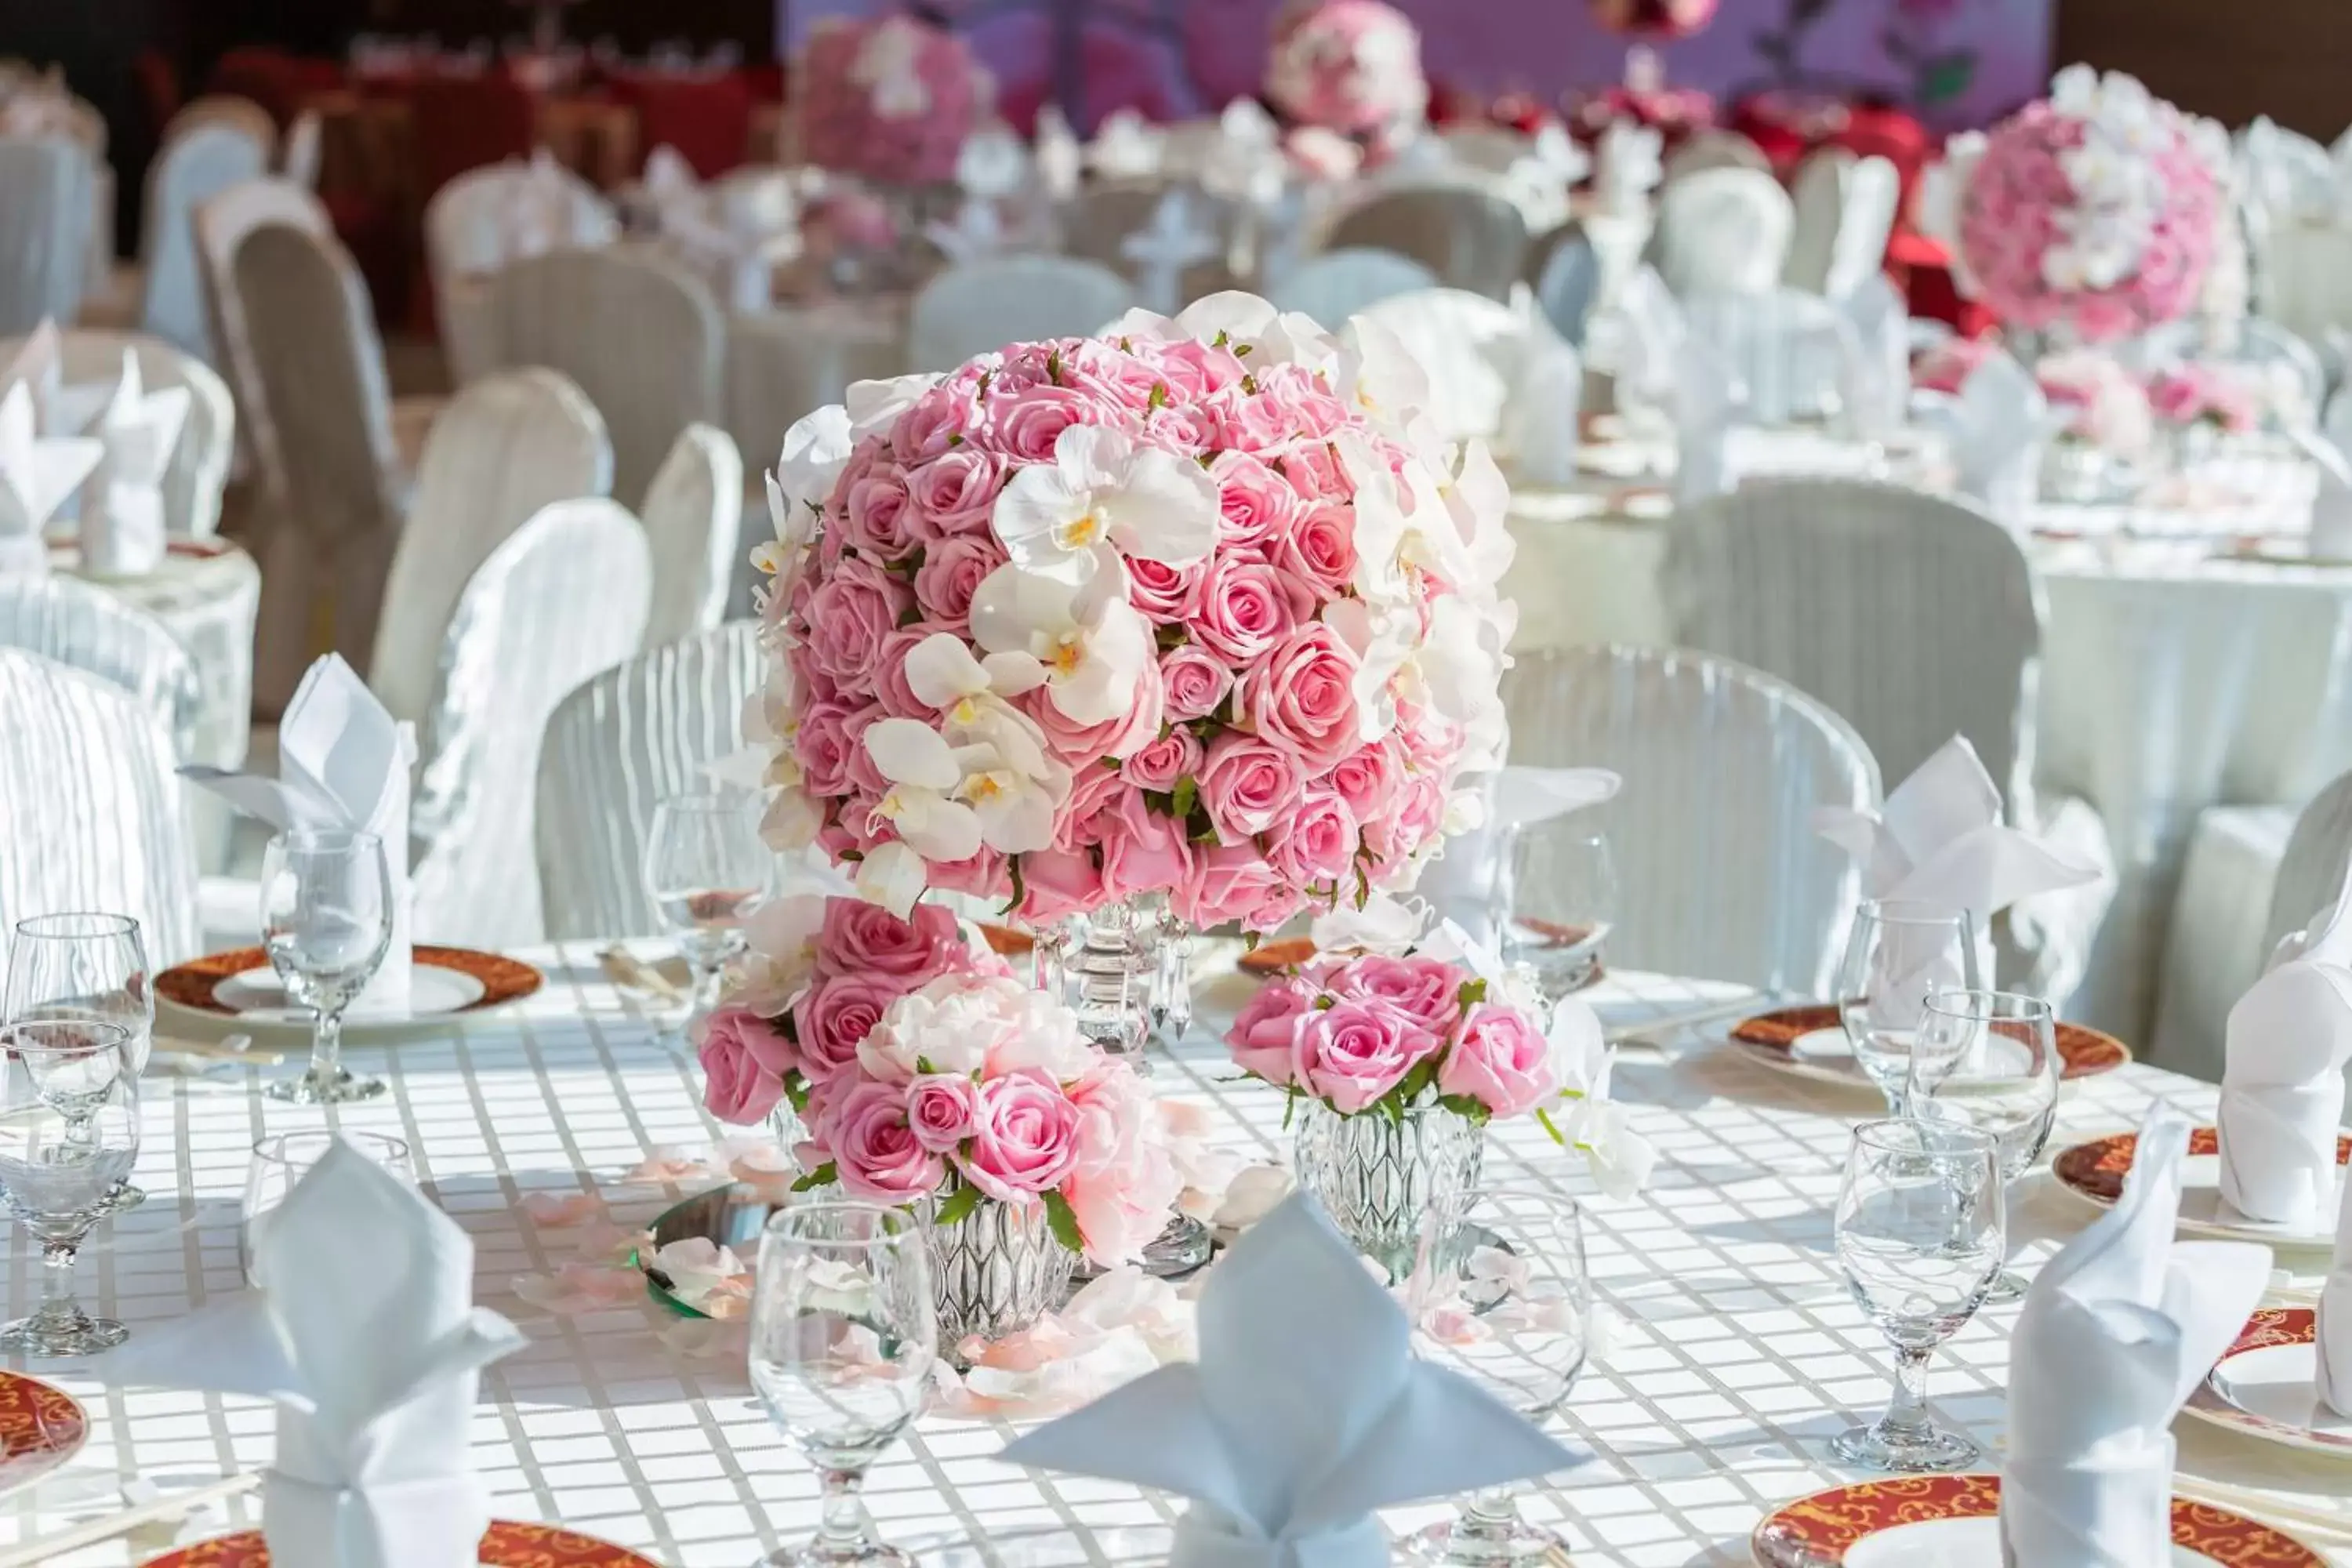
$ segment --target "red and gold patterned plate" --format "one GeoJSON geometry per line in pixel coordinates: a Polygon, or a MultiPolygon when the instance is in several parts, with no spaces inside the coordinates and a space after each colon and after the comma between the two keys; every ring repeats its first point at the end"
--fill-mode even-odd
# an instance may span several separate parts
{"type": "MultiPolygon", "coordinates": [[[[2330,1248],[2334,1243],[2335,1205],[2327,1205],[2325,1227],[2304,1227],[2248,1220],[2227,1206],[2220,1195],[2219,1134],[2214,1127],[2203,1126],[2191,1131],[2188,1158],[2182,1168],[2183,1187],[2178,1227],[2181,1234],[2260,1242],[2292,1248],[2330,1248]]],[[[2104,1209],[2119,1198],[2136,1148],[2136,1134],[2122,1133],[2071,1146],[2055,1157],[2051,1167],[2062,1188],[2104,1209]]],[[[2352,1136],[2340,1136],[2337,1144],[2338,1164],[2352,1163],[2352,1136]]]]}
{"type": "MultiPolygon", "coordinates": [[[[1999,1568],[2002,1555],[1998,1535],[1999,1478],[1987,1473],[1887,1479],[1831,1489],[1789,1504],[1766,1518],[1751,1535],[1751,1552],[1759,1568],[1999,1568]]],[[[2288,1534],[2223,1509],[2175,1498],[2171,1515],[2175,1565],[2215,1564],[2222,1568],[2326,1568],[2326,1559],[2288,1534]]]]}
{"type": "MultiPolygon", "coordinates": [[[[1242,954],[1235,963],[1242,972],[1263,979],[1305,967],[1319,955],[1311,938],[1297,936],[1267,940],[1242,954]]],[[[1518,922],[1551,939],[1553,945],[1571,947],[1588,939],[1591,927],[1568,925],[1528,919],[1518,922]]],[[[1599,982],[1605,971],[1598,963],[1579,990],[1599,982]]]]}
{"type": "Polygon", "coordinates": [[[88,1430],[86,1413],[71,1395],[42,1381],[14,1372],[0,1371],[0,1493],[14,1491],[38,1479],[63,1466],[82,1447],[88,1430]]]}
{"type": "MultiPolygon", "coordinates": [[[[627,1549],[559,1527],[499,1521],[492,1523],[479,1548],[480,1568],[660,1568],[652,1560],[627,1549]]],[[[267,1568],[271,1561],[260,1531],[247,1531],[193,1543],[148,1560],[146,1568],[267,1568]]]]}
{"type": "MultiPolygon", "coordinates": [[[[1811,1079],[1878,1091],[1854,1060],[1835,1005],[1809,1005],[1779,1009],[1742,1020],[1729,1032],[1729,1042],[1743,1055],[1759,1064],[1811,1079]]],[[[2063,1064],[2062,1078],[2070,1081],[2113,1071],[2132,1061],[2130,1049],[2115,1037],[2083,1026],[2061,1022],[2056,1026],[2056,1044],[2063,1064]]]]}
{"type": "MultiPolygon", "coordinates": [[[[415,946],[411,1005],[405,1013],[393,1014],[357,1005],[345,1016],[346,1034],[381,1041],[405,1033],[430,1033],[532,995],[545,984],[542,973],[530,963],[504,955],[467,949],[422,945],[415,946]]],[[[253,947],[210,954],[168,969],[155,978],[159,1021],[188,1032],[213,1034],[228,1025],[258,1034],[273,1030],[310,1030],[310,1015],[286,1007],[283,990],[262,948],[253,947]]]]}
{"type": "Polygon", "coordinates": [[[2314,1392],[2317,1367],[2315,1311],[2305,1307],[2258,1310],[2184,1407],[2200,1418],[2292,1447],[2352,1458],[2352,1422],[2318,1402],[2314,1392]]]}

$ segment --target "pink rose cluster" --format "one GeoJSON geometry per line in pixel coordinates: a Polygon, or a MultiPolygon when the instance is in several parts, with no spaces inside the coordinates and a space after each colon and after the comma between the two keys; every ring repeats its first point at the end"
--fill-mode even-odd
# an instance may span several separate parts
{"type": "Polygon", "coordinates": [[[1923,352],[1915,361],[1912,369],[1913,386],[1919,390],[1958,396],[1970,374],[2001,348],[1994,339],[1957,337],[1948,339],[1923,352]]]}
{"type": "Polygon", "coordinates": [[[1422,68],[1419,34],[1403,13],[1380,0],[1329,0],[1324,4],[1284,14],[1276,29],[1266,79],[1267,97],[1294,124],[1321,128],[1346,136],[1389,142],[1418,126],[1426,117],[1430,90],[1422,68]]]}
{"type": "Polygon", "coordinates": [[[1239,1014],[1226,1038],[1235,1061],[1244,1071],[1275,1086],[1318,1100],[1343,1116],[1381,1110],[1399,1114],[1430,1100],[1478,1121],[1536,1111],[1568,1088],[1558,1056],[1542,1028],[1516,1005],[1488,998],[1485,983],[1453,963],[1423,956],[1373,956],[1328,963],[1267,984],[1239,1014]]]}
{"type": "Polygon", "coordinates": [[[1594,21],[1612,33],[1659,38],[1684,38],[1703,30],[1714,18],[1718,0],[1592,0],[1591,10],[1594,21]]]}
{"type": "Polygon", "coordinates": [[[2209,362],[2185,362],[2160,370],[2147,382],[2147,396],[2155,416],[2168,424],[2183,426],[2203,422],[2232,434],[2252,431],[2262,424],[2264,404],[2263,388],[2254,377],[2238,367],[2209,362]]]}
{"type": "Polygon", "coordinates": [[[2137,376],[2112,353],[2084,348],[2042,356],[2033,367],[2036,383],[2054,414],[2063,421],[2062,433],[2070,439],[2086,443],[2116,456],[2134,457],[2147,450],[2155,437],[2148,392],[2137,376]]]}
{"type": "Polygon", "coordinates": [[[797,63],[793,100],[807,160],[817,166],[898,185],[951,180],[962,145],[971,133],[990,94],[987,75],[961,37],[905,14],[894,13],[867,20],[826,19],[813,31],[797,63]]]}

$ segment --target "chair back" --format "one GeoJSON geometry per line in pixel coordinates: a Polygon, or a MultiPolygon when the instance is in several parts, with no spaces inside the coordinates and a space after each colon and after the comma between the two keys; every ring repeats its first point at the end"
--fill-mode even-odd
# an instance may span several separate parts
{"type": "Polygon", "coordinates": [[[536,832],[541,899],[549,940],[650,935],[665,929],[643,882],[641,865],[654,810],[664,798],[710,790],[703,767],[740,748],[744,705],[761,690],[768,667],[756,621],[735,621],[655,647],[590,680],[561,701],[549,721],[539,763],[536,832]]]}
{"type": "Polygon", "coordinates": [[[323,121],[318,110],[307,108],[299,112],[286,130],[280,147],[278,172],[284,178],[306,189],[317,190],[323,163],[323,121]]]}
{"type": "Polygon", "coordinates": [[[1135,305],[1134,290],[1124,278],[1100,263],[1070,257],[1020,255],[987,258],[947,267],[924,285],[913,298],[908,335],[908,367],[920,371],[948,371],[976,356],[1020,342],[1092,334],[1135,305]]]}
{"type": "Polygon", "coordinates": [[[1661,198],[1657,229],[1651,242],[1654,263],[1671,291],[1686,299],[1706,293],[1763,293],[1778,284],[1790,243],[1794,211],[1788,193],[1768,174],[1744,166],[1706,168],[1668,183],[1661,198]]]}
{"type": "Polygon", "coordinates": [[[267,224],[282,224],[321,237],[332,235],[332,222],[321,201],[310,191],[288,179],[266,178],[245,182],[197,205],[192,216],[211,336],[216,347],[215,366],[227,382],[241,416],[239,437],[260,473],[266,494],[282,499],[287,480],[276,431],[254,361],[251,339],[233,274],[236,251],[247,234],[267,224]]]}
{"type": "Polygon", "coordinates": [[[1391,251],[1420,263],[1444,286],[1499,300],[1507,298],[1523,268],[1528,238],[1526,219],[1514,203],[1496,194],[1467,184],[1447,184],[1392,190],[1372,195],[1339,216],[1328,233],[1326,250],[1362,247],[1391,251]]]}
{"type": "Polygon", "coordinates": [[[1623,786],[1612,803],[1580,816],[1608,836],[1618,868],[1619,914],[1606,954],[1612,967],[1663,971],[1811,996],[1827,995],[1860,886],[1852,858],[1815,833],[1812,817],[1820,807],[1874,808],[1879,800],[1879,771],[1854,731],[1821,703],[1767,674],[1696,652],[1589,646],[1521,656],[1502,680],[1514,764],[1603,767],[1620,773],[1623,786]]]}
{"type": "Polygon", "coordinates": [[[55,134],[35,137],[0,136],[0,334],[28,333],[46,319],[68,323],[77,317],[90,278],[90,246],[95,214],[96,163],[88,150],[68,136],[55,134]]]}
{"type": "Polygon", "coordinates": [[[139,921],[150,963],[159,968],[196,956],[200,949],[196,866],[184,812],[173,744],[163,721],[147,700],[90,673],[21,649],[0,647],[0,821],[7,825],[11,851],[0,857],[0,955],[16,921],[42,915],[96,910],[126,914],[139,921]]]}
{"type": "Polygon", "coordinates": [[[1502,429],[1506,404],[1516,380],[1528,334],[1538,328],[1518,310],[1479,294],[1444,288],[1391,297],[1361,313],[1397,334],[1428,376],[1431,390],[1426,411],[1447,439],[1492,438],[1502,429]]]}
{"type": "Polygon", "coordinates": [[[416,841],[415,929],[420,940],[504,951],[544,938],[532,853],[534,805],[541,741],[550,714],[568,692],[637,652],[649,597],[649,563],[643,531],[624,507],[605,499],[579,499],[548,506],[488,554],[462,594],[442,647],[436,694],[422,731],[412,837],[416,841]]]}
{"type": "Polygon", "coordinates": [[[1556,331],[1580,350],[1583,347],[1588,322],[1601,289],[1602,270],[1599,255],[1580,223],[1570,222],[1550,232],[1530,248],[1529,279],[1537,302],[1556,331]]]}
{"type": "Polygon", "coordinates": [[[464,171],[440,187],[426,205],[424,220],[426,260],[436,314],[455,383],[461,385],[508,363],[490,298],[492,276],[513,262],[558,248],[608,246],[619,236],[620,225],[614,207],[589,182],[551,163],[510,160],[464,171]]]}
{"type": "Polygon", "coordinates": [[[1770,175],[1773,172],[1770,159],[1754,141],[1736,132],[1711,128],[1696,132],[1664,161],[1662,174],[1665,184],[1706,171],[1727,168],[1741,169],[1770,175]]]}
{"type": "Polygon", "coordinates": [[[2284,937],[2304,929],[2333,905],[2342,887],[2348,858],[2352,858],[2352,774],[2345,774],[2329,783],[2298,814],[2279,866],[2273,891],[2262,951],[2265,960],[2284,937]]]}
{"type": "Polygon", "coordinates": [[[2010,804],[2012,821],[2032,823],[2032,724],[2043,614],[2039,585],[2014,536],[1987,515],[1953,501],[1900,487],[1843,479],[1752,482],[1735,492],[1679,510],[1669,521],[1662,586],[1677,642],[1736,658],[1783,679],[1825,703],[1859,731],[1888,779],[1900,782],[1957,733],[1966,736],[2010,804]]]}
{"type": "MultiPolygon", "coordinates": [[[[59,334],[61,373],[66,383],[111,383],[119,377],[125,350],[134,354],[142,384],[150,392],[184,385],[191,392],[188,416],[161,482],[166,526],[172,535],[202,538],[215,534],[236,434],[236,403],[226,383],[201,361],[165,342],[140,334],[75,328],[59,334]]],[[[0,363],[9,363],[24,343],[23,338],[0,340],[0,363]]]]}
{"type": "Polygon", "coordinates": [[[161,150],[148,170],[142,241],[143,291],[140,320],[142,330],[182,348],[211,366],[221,363],[206,307],[194,215],[197,206],[237,184],[267,175],[278,136],[267,112],[249,100],[211,96],[187,105],[167,128],[161,150]]]}
{"type": "Polygon", "coordinates": [[[734,577],[743,507],[744,464],[732,438],[721,429],[698,423],[684,430],[652,482],[641,511],[653,563],[652,599],[644,637],[644,646],[650,649],[717,626],[722,618],[734,577]]]}
{"type": "Polygon", "coordinates": [[[617,247],[597,249],[567,249],[521,260],[504,268],[494,281],[491,305],[507,365],[552,367],[573,381],[603,414],[614,449],[613,494],[632,508],[641,503],[657,468],[686,426],[719,418],[725,346],[725,317],[709,289],[691,270],[650,247],[617,247]]]}
{"type": "Polygon", "coordinates": [[[201,717],[202,690],[192,658],[163,622],[119,596],[79,579],[54,575],[33,578],[0,574],[0,647],[15,647],[86,672],[139,699],[161,721],[173,741],[175,756],[202,761],[195,748],[201,717]]]}
{"type": "Polygon", "coordinates": [[[1302,261],[1269,290],[1270,300],[1285,311],[1299,311],[1335,331],[1354,315],[1395,296],[1436,289],[1439,283],[1430,270],[1407,256],[1386,250],[1359,247],[1321,252],[1302,261]]]}
{"type": "Polygon", "coordinates": [[[1711,344],[1740,378],[1747,391],[1746,416],[1757,424],[1769,426],[1823,416],[1837,408],[1853,328],[1832,303],[1820,295],[1778,286],[1761,293],[1705,293],[1684,300],[1687,329],[1696,339],[1711,344]]]}
{"type": "Polygon", "coordinates": [[[552,502],[609,494],[613,468],[611,446],[600,414],[579,389],[555,371],[535,369],[499,373],[467,386],[445,408],[426,440],[414,495],[392,562],[368,676],[371,688],[395,719],[423,721],[434,697],[436,663],[461,595],[483,562],[507,539],[552,502]]]}

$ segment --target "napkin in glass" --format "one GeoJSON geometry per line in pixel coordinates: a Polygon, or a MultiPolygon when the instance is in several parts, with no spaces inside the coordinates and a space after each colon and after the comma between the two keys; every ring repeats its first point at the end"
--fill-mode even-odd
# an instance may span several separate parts
{"type": "Polygon", "coordinates": [[[2221,1198],[2233,1209],[2255,1220],[2315,1229],[2333,1210],[2338,1182],[2336,1149],[2346,1098],[2345,1067],[2352,1060],[2352,873],[2333,906],[2282,946],[2266,972],[2231,1008],[2226,1024],[2224,1068],[2218,1112],[2221,1198]]]}
{"type": "Polygon", "coordinates": [[[152,571],[163,561],[167,544],[162,482],[182,434],[191,406],[191,392],[184,385],[146,393],[134,351],[123,350],[121,374],[96,427],[103,454],[89,484],[79,525],[84,568],[101,574],[131,575],[152,571]]]}
{"type": "Polygon", "coordinates": [[[1839,337],[1843,354],[1842,397],[1849,433],[1861,440],[1882,441],[1900,432],[1906,422],[1910,391],[1908,306],[1884,273],[1874,273],[1838,304],[1849,331],[1839,337]]]}
{"type": "Polygon", "coordinates": [[[2011,1342],[2007,1458],[2003,1467],[2000,1521],[2005,1562],[2027,1568],[2141,1568],[2171,1562],[2169,1508],[2175,1445],[2168,1427],[2179,1407],[2242,1329],[2267,1284],[2271,1251],[2256,1244],[2174,1241],[2189,1132],[2188,1120],[2159,1103],[2140,1130],[2132,1170],[2117,1205],[2059,1251],[2032,1282],[2011,1342]]]}
{"type": "Polygon", "coordinates": [[[0,370],[0,392],[20,384],[26,385],[33,400],[36,434],[47,437],[78,437],[87,429],[109,395],[106,384],[69,384],[64,381],[61,339],[54,321],[46,317],[26,339],[5,368],[0,370]]]}
{"type": "Polygon", "coordinates": [[[1653,405],[1670,405],[1675,400],[1681,350],[1688,335],[1687,323],[1680,305],[1654,267],[1644,265],[1623,283],[1612,307],[1620,337],[1616,377],[1621,391],[1620,405],[1635,400],[1653,405]]]}
{"type": "Polygon", "coordinates": [[[1484,816],[1477,825],[1446,838],[1442,853],[1424,865],[1413,889],[1442,920],[1450,920],[1487,947],[1499,946],[1504,912],[1496,908],[1496,885],[1511,829],[1546,822],[1611,800],[1621,786],[1621,777],[1610,770],[1595,768],[1543,768],[1508,764],[1483,780],[1484,816]]]}
{"type": "Polygon", "coordinates": [[[967,199],[993,203],[1015,195],[1028,182],[1031,165],[1029,150],[1017,134],[1000,120],[978,127],[965,139],[957,157],[955,182],[967,199]]]}
{"type": "Polygon", "coordinates": [[[1565,487],[1578,477],[1579,422],[1584,370],[1578,351],[1540,320],[1526,332],[1509,397],[1505,404],[1499,443],[1510,456],[1514,479],[1533,485],[1565,487]]]}
{"type": "Polygon", "coordinates": [[[1165,158],[1165,133],[1132,109],[1121,109],[1106,115],[1085,151],[1085,163],[1097,176],[1107,180],[1146,180],[1158,176],[1165,158]]]}
{"type": "Polygon", "coordinates": [[[355,1005],[363,1010],[405,1014],[410,1004],[411,952],[409,858],[410,772],[417,755],[414,724],[395,721],[340,655],[328,654],[310,667],[279,724],[279,777],[275,779],[192,764],[181,767],[180,774],[280,830],[297,826],[370,832],[383,842],[390,877],[394,933],[383,963],[355,1005]]]}
{"type": "Polygon", "coordinates": [[[44,530],[60,505],[78,490],[100,463],[105,450],[100,441],[80,437],[45,437],[37,433],[36,402],[31,386],[20,381],[0,396],[0,575],[46,576],[49,568],[44,530]]]}
{"type": "Polygon", "coordinates": [[[2307,552],[2314,558],[2333,561],[2352,560],[2352,459],[2336,441],[2317,429],[2296,426],[2288,432],[2305,456],[2315,465],[2317,481],[2311,508],[2307,552]]]}
{"type": "Polygon", "coordinates": [[[1034,128],[1033,158],[1043,194],[1055,202],[1069,201],[1076,195],[1084,170],[1085,152],[1059,105],[1048,102],[1038,110],[1034,128]]]}
{"type": "Polygon", "coordinates": [[[2007,353],[1995,352],[1969,374],[1948,413],[1949,437],[1960,494],[1979,501],[1992,516],[2015,530],[2026,527],[2038,491],[2043,448],[2055,426],[2046,399],[2031,374],[2007,353]]]}
{"type": "Polygon", "coordinates": [[[1747,390],[1725,354],[1715,344],[1687,334],[1677,351],[1675,393],[1677,460],[1674,495],[1678,507],[1733,491],[1738,483],[1730,453],[1730,437],[1747,401],[1747,390]]]}
{"type": "Polygon", "coordinates": [[[272,1561],[314,1568],[472,1568],[489,1518],[487,1490],[473,1472],[468,1442],[480,1369],[526,1342],[511,1322],[472,1301],[473,1243],[462,1228],[418,1192],[339,1140],[255,1233],[255,1272],[262,1284],[137,1337],[95,1368],[111,1382],[265,1398],[277,1405],[275,1458],[262,1482],[263,1530],[272,1561]]]}
{"type": "Polygon", "coordinates": [[[1594,182],[1603,210],[1613,213],[1628,213],[1643,208],[1649,194],[1663,181],[1663,133],[1625,120],[1612,121],[1600,137],[1594,165],[1594,182]]]}
{"type": "Polygon", "coordinates": [[[1386,1568],[1391,1550],[1372,1510],[1415,1500],[1448,1496],[1549,1473],[1575,1462],[1570,1452],[1460,1374],[1413,1359],[1406,1316],[1306,1194],[1295,1194],[1241,1237],[1210,1274],[1199,1303],[1199,1362],[1164,1366],[1008,1445],[1002,1458],[1034,1468],[1135,1483],[1184,1495],[1192,1504],[1176,1526],[1170,1568],[1386,1568]]]}

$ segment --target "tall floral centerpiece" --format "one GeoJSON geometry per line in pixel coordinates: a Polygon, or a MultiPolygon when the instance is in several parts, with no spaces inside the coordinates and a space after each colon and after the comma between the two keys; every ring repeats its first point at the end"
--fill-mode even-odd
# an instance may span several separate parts
{"type": "Polygon", "coordinates": [[[1424,125],[1431,94],[1422,66],[1419,33],[1403,13],[1380,0],[1325,0],[1325,4],[1286,8],[1276,16],[1265,86],[1269,100],[1296,125],[1329,132],[1360,143],[1372,162],[1392,152],[1424,125]]]}
{"type": "Polygon", "coordinates": [[[988,76],[961,37],[912,16],[896,13],[870,19],[827,18],[814,26],[796,64],[793,102],[805,159],[818,166],[900,189],[953,180],[959,154],[990,97],[988,76]]]}
{"type": "Polygon", "coordinates": [[[1580,99],[1574,117],[1580,127],[1595,136],[1616,120],[1628,119],[1671,135],[1685,133],[1712,121],[1716,108],[1711,95],[1694,89],[1674,89],[1667,87],[1664,61],[1654,45],[1695,36],[1714,21],[1719,0],[1591,0],[1591,15],[1601,28],[1636,40],[1628,50],[1621,85],[1580,99]]]}

